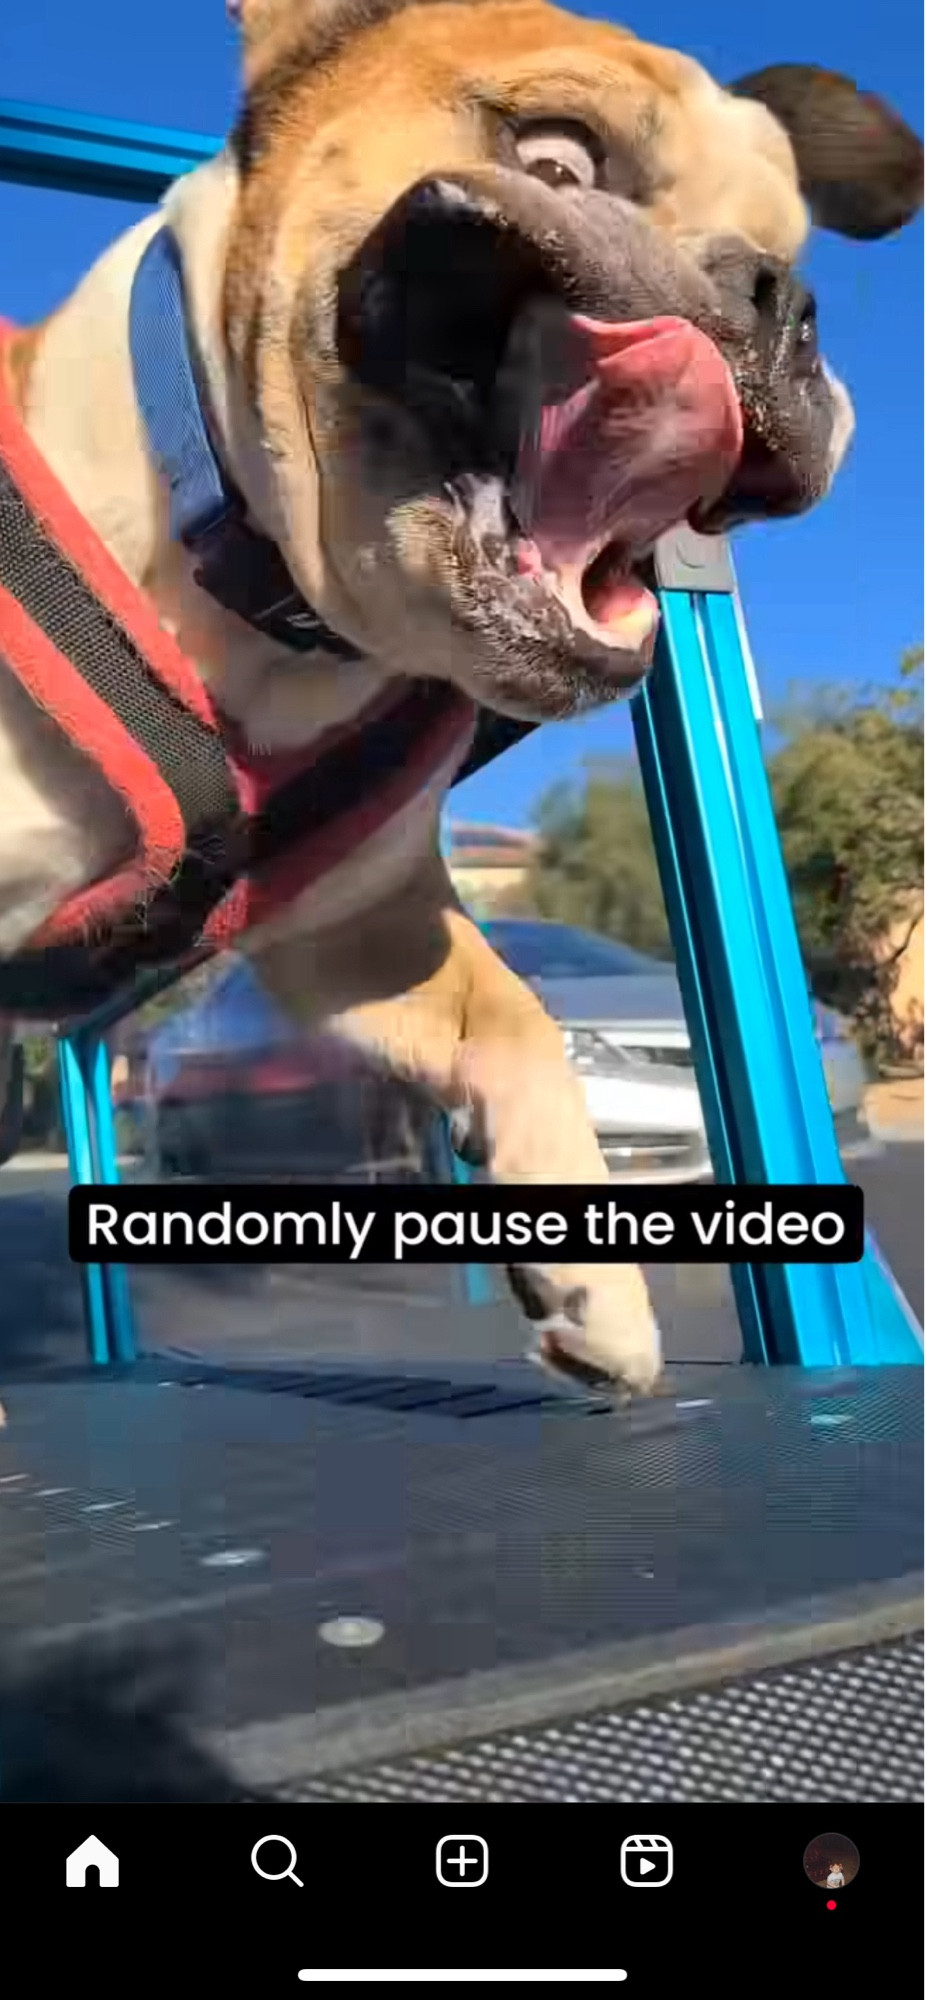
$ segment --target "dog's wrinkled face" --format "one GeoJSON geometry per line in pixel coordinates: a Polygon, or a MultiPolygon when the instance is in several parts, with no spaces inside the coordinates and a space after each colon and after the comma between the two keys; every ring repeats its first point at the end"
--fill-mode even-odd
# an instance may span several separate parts
{"type": "Polygon", "coordinates": [[[637,683],[651,657],[658,611],[639,572],[660,534],[684,520],[706,530],[806,509],[826,491],[851,431],[850,404],[818,353],[814,303],[793,270],[812,215],[855,237],[886,235],[919,207],[922,147],[889,110],[829,73],[784,67],[723,91],[687,58],[530,0],[241,0],[248,99],[236,139],[243,188],[228,254],[225,322],[281,488],[292,567],[320,611],[347,637],[393,670],[452,677],[485,705],[532,720],[566,715],[613,698],[637,683]]]}

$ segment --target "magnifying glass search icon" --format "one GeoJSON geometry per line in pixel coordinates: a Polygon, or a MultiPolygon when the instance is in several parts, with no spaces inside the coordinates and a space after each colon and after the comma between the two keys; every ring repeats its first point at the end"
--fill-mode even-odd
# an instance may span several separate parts
{"type": "Polygon", "coordinates": [[[296,1850],[292,1842],[283,1836],[263,1836],[253,1847],[250,1858],[253,1869],[263,1879],[269,1881],[280,1881],[290,1878],[298,1887],[304,1887],[303,1883],[294,1871],[297,1860],[296,1850]],[[261,1848],[268,1844],[277,1845],[287,1850],[289,1858],[288,1865],[281,1871],[270,1871],[261,1866],[258,1857],[261,1848]]]}

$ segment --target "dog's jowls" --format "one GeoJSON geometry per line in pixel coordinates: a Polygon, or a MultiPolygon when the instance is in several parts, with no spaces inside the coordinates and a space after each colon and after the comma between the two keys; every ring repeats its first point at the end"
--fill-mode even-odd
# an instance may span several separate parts
{"type": "MultiPolygon", "coordinates": [[[[141,223],[104,256],[61,310],[15,343],[14,386],[31,438],[129,576],[148,593],[222,705],[258,746],[302,745],[397,674],[449,678],[485,705],[528,720],[564,718],[631,690],[651,661],[656,615],[644,567],[657,536],[684,518],[708,530],[805,509],[825,494],[852,432],[851,404],[818,353],[814,302],[794,271],[810,219],[857,237],[883,236],[911,219],[921,200],[921,145],[888,109],[831,73],[786,65],[722,89],[688,58],[533,0],[239,0],[245,85],[242,114],[224,155],[174,187],[165,204],[181,248],[191,319],[223,457],[258,526],[278,543],[304,595],[362,659],[300,658],[265,641],[205,597],[167,534],[165,502],[147,458],[132,386],[126,322],[133,271],[158,218],[141,223]]],[[[269,990],[307,1025],[325,1020],[431,1090],[503,1180],[598,1181],[606,1172],[558,1033],[533,996],[502,967],[456,901],[437,853],[436,826],[448,770],[385,832],[353,854],[250,944],[269,990]]],[[[0,951],[12,952],[63,896],[108,866],[123,834],[111,801],[51,727],[41,724],[2,673],[0,677],[0,951]]],[[[511,1272],[515,1292],[552,1358],[592,1365],[630,1388],[650,1388],[659,1372],[658,1335],[638,1271],[549,1265],[511,1272]]]]}

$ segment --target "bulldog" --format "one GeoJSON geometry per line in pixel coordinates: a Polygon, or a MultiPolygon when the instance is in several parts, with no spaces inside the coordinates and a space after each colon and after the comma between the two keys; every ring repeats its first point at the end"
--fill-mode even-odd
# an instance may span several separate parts
{"type": "MultiPolygon", "coordinates": [[[[658,614],[646,563],[661,534],[684,521],[707,533],[808,509],[827,493],[853,431],[851,403],[819,352],[815,302],[795,268],[811,221],[854,238],[885,237],[920,208],[922,145],[888,107],[836,74],[793,64],[720,85],[689,57],[535,0],[237,0],[245,72],[242,110],[222,155],[174,185],[163,206],[105,253],[61,310],[7,344],[7,381],[29,439],[132,585],[145,594],[237,735],[261,751],[290,752],[348,721],[398,678],[453,684],[476,708],[535,723],[567,718],[630,693],[650,665],[658,614]],[[169,503],[139,408],[128,335],[134,277],[165,217],[179,249],[189,335],[207,393],[214,446],[257,531],[274,545],[332,641],[306,657],[210,597],[170,524],[169,503]]],[[[411,800],[244,938],[268,993],[308,1029],[326,1023],[395,1073],[420,1083],[452,1118],[458,1143],[502,1182],[602,1182],[607,1174],[559,1033],[534,996],[500,963],[455,896],[437,845],[440,802],[467,748],[458,741],[411,800]]],[[[116,800],[6,673],[0,676],[0,956],[14,954],[61,902],[112,869],[125,833],[116,800]]],[[[548,1363],[606,1377],[626,1392],[651,1390],[660,1372],[660,1342],[643,1277],[635,1268],[516,1266],[509,1281],[548,1363]]]]}

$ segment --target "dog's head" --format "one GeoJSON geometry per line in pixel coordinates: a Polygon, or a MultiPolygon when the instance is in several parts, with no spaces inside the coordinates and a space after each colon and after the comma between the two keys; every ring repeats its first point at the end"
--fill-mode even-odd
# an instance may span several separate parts
{"type": "Polygon", "coordinates": [[[271,459],[293,571],[324,617],[390,670],[451,677],[487,706],[532,720],[568,715],[628,690],[651,658],[657,608],[637,573],[661,533],[684,520],[707,531],[806,509],[825,493],[852,431],[851,405],[817,349],[815,303],[793,270],[811,218],[850,237],[882,237],[907,222],[921,205],[922,145],[887,107],[835,74],[798,66],[771,69],[722,90],[691,59],[532,0],[235,0],[245,40],[245,103],[234,141],[242,188],[228,249],[225,319],[229,347],[271,459]]]}

